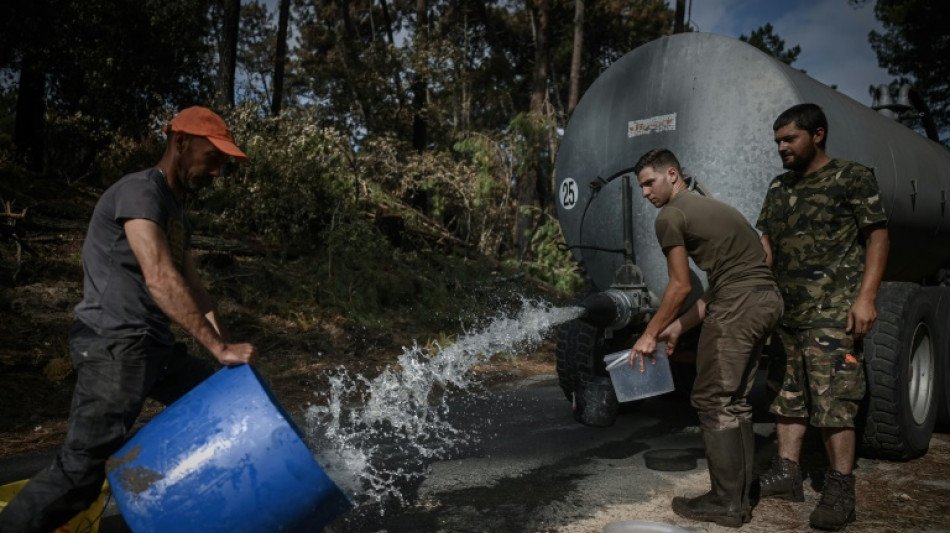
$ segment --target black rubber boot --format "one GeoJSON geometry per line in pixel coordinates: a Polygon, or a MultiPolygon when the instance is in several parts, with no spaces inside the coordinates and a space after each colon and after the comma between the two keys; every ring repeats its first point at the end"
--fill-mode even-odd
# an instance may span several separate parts
{"type": "Polygon", "coordinates": [[[677,497],[672,500],[673,511],[680,516],[697,521],[714,522],[720,526],[733,527],[741,527],[749,518],[743,508],[743,495],[747,494],[746,487],[746,465],[741,428],[722,430],[704,430],[703,434],[711,482],[712,490],[704,495],[693,498],[677,497]]]}
{"type": "Polygon", "coordinates": [[[830,468],[825,478],[820,501],[810,516],[810,525],[814,528],[825,530],[836,531],[842,529],[849,523],[855,521],[855,475],[845,475],[830,468]]]}
{"type": "Polygon", "coordinates": [[[760,498],[776,497],[792,501],[800,502],[804,501],[803,480],[801,468],[799,463],[777,456],[773,458],[771,469],[759,477],[760,498]]]}

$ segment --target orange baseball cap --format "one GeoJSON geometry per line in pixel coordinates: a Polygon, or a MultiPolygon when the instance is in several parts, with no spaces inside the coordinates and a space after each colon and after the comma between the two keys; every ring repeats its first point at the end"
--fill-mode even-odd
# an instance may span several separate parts
{"type": "Polygon", "coordinates": [[[177,131],[193,135],[205,137],[220,151],[241,161],[248,161],[247,155],[239,149],[234,142],[233,138],[224,121],[220,116],[209,109],[198,106],[193,106],[180,111],[171,121],[169,125],[162,128],[166,133],[170,131],[177,131]]]}

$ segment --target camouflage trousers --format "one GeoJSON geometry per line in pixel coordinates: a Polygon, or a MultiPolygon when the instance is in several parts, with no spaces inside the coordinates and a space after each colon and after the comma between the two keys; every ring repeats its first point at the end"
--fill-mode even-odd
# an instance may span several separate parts
{"type": "Polygon", "coordinates": [[[793,418],[809,418],[811,426],[833,428],[853,428],[855,417],[866,390],[863,356],[860,343],[856,346],[852,336],[840,328],[795,329],[780,327],[775,330],[769,362],[768,385],[777,395],[770,407],[770,412],[776,415],[793,418]]]}

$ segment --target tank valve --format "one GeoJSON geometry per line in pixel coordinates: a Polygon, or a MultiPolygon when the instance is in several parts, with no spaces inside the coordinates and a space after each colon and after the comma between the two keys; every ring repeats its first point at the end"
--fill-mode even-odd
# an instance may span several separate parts
{"type": "Polygon", "coordinates": [[[634,316],[641,308],[639,292],[629,291],[616,288],[610,288],[605,291],[594,294],[588,297],[578,305],[587,311],[580,319],[601,328],[613,330],[621,329],[630,323],[634,316]]]}
{"type": "Polygon", "coordinates": [[[591,295],[579,304],[587,312],[579,319],[606,330],[619,330],[630,324],[637,317],[650,312],[656,312],[649,306],[652,301],[640,269],[636,264],[628,260],[616,270],[613,284],[605,291],[591,295]]]}

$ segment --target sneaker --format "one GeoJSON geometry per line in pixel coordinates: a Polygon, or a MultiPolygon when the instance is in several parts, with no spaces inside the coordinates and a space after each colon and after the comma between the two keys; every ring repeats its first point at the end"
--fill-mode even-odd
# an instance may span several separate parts
{"type": "Polygon", "coordinates": [[[759,476],[759,491],[758,495],[760,498],[775,497],[798,502],[804,501],[802,470],[797,462],[777,456],[773,459],[771,469],[759,476]]]}
{"type": "Polygon", "coordinates": [[[820,500],[818,504],[810,516],[810,524],[813,528],[832,531],[837,531],[843,528],[848,524],[855,521],[855,475],[846,475],[834,470],[829,470],[826,476],[820,500]]]}

